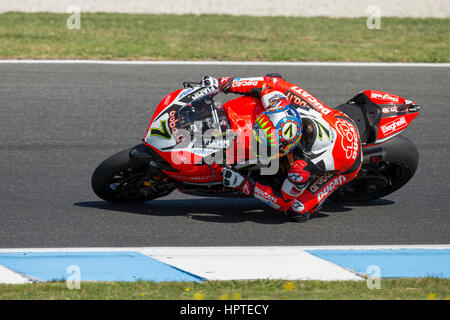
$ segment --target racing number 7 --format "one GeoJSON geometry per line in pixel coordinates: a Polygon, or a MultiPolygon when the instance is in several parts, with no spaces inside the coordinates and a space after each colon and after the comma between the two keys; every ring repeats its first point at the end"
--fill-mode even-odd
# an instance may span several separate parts
{"type": "Polygon", "coordinates": [[[153,136],[159,136],[165,139],[170,139],[171,137],[170,133],[167,127],[167,122],[166,120],[162,120],[160,123],[160,129],[156,128],[152,128],[150,131],[150,135],[153,136]]]}

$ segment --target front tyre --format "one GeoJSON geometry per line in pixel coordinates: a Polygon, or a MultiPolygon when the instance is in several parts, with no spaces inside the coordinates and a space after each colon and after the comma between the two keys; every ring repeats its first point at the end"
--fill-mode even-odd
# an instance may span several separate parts
{"type": "Polygon", "coordinates": [[[102,162],[95,170],[91,179],[91,185],[93,190],[97,196],[106,201],[113,203],[140,203],[154,199],[166,195],[145,187],[144,180],[148,181],[148,177],[144,177],[146,167],[143,162],[130,158],[129,154],[132,149],[130,148],[117,153],[102,162]]]}

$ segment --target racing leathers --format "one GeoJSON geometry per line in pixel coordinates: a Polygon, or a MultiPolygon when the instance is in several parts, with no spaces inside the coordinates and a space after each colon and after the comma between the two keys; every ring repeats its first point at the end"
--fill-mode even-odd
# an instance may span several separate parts
{"type": "Polygon", "coordinates": [[[225,93],[235,93],[260,98],[265,109],[293,103],[301,117],[303,128],[303,135],[299,143],[291,153],[290,158],[290,168],[280,190],[275,187],[263,184],[250,178],[242,176],[237,172],[229,168],[224,169],[224,185],[233,187],[248,195],[261,199],[275,209],[286,212],[289,217],[296,221],[303,221],[308,219],[310,214],[318,211],[328,196],[337,188],[353,179],[359,171],[362,163],[362,150],[357,127],[351,119],[343,113],[325,106],[322,102],[303,89],[294,84],[287,82],[278,74],[270,74],[263,77],[243,78],[223,77],[218,79],[219,90],[225,93]]]}

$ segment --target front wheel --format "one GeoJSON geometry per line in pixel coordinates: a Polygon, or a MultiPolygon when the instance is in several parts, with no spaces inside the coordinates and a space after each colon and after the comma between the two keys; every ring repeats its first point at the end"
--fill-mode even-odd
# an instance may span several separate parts
{"type": "Polygon", "coordinates": [[[146,170],[146,165],[140,161],[130,158],[129,154],[132,149],[127,149],[115,154],[102,162],[95,170],[91,179],[91,185],[93,190],[97,196],[106,201],[113,203],[139,203],[152,200],[161,197],[170,193],[174,189],[160,184],[157,189],[155,187],[158,183],[157,177],[151,177],[145,176],[146,170]],[[152,187],[147,186],[152,185],[152,187]]]}
{"type": "Polygon", "coordinates": [[[385,196],[392,193],[405,185],[413,176],[417,169],[419,158],[417,150],[414,144],[406,137],[399,135],[381,145],[385,151],[385,155],[382,161],[376,164],[371,164],[363,163],[361,170],[355,179],[344,185],[335,191],[330,197],[333,201],[340,202],[369,202],[385,196]]]}

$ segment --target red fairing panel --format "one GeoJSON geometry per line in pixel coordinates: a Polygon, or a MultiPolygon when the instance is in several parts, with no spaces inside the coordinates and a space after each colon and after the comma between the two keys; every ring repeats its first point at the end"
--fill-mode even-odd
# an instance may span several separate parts
{"type": "MultiPolygon", "coordinates": [[[[242,161],[246,160],[252,155],[249,150],[251,140],[246,138],[252,138],[252,126],[258,114],[264,110],[259,99],[248,97],[238,97],[224,104],[224,109],[233,132],[237,133],[238,138],[234,141],[234,148],[227,149],[227,159],[236,164],[236,160],[242,161]]],[[[207,165],[202,163],[202,159],[208,154],[201,153],[202,148],[196,148],[195,153],[185,150],[178,150],[170,148],[166,151],[162,148],[158,148],[144,141],[145,144],[149,146],[154,150],[177,171],[163,171],[168,175],[180,181],[195,183],[211,183],[211,169],[213,169],[213,182],[222,181],[222,176],[221,171],[223,167],[223,163],[207,165]]],[[[154,116],[147,132],[148,133],[158,115],[162,113],[167,113],[166,108],[171,105],[178,96],[181,91],[180,89],[164,98],[157,108],[154,116]]],[[[173,130],[170,124],[177,120],[173,120],[169,117],[166,124],[169,130],[173,130]]]]}
{"type": "Polygon", "coordinates": [[[415,102],[406,100],[402,97],[393,94],[380,91],[371,90],[367,90],[363,92],[369,97],[371,101],[379,105],[382,111],[382,115],[378,127],[377,142],[385,140],[398,134],[406,128],[419,113],[417,112],[410,112],[407,105],[415,105],[415,102]]]}
{"type": "Polygon", "coordinates": [[[383,117],[380,121],[378,132],[377,140],[381,140],[393,135],[397,134],[404,130],[412,121],[419,113],[410,113],[412,114],[407,114],[400,116],[396,116],[384,118],[383,117]]]}
{"type": "Polygon", "coordinates": [[[255,123],[257,116],[265,110],[259,99],[244,96],[232,100],[226,103],[224,107],[226,113],[232,129],[237,135],[237,139],[234,144],[234,148],[227,151],[227,159],[230,164],[231,159],[236,163],[252,158],[253,156],[250,152],[253,122],[255,123]]]}
{"type": "Polygon", "coordinates": [[[211,167],[213,169],[213,182],[222,181],[222,173],[221,175],[222,166],[214,163],[209,167],[206,165],[199,165],[204,157],[191,153],[192,152],[177,150],[164,152],[148,144],[151,148],[155,151],[175,169],[179,171],[169,171],[163,170],[167,175],[177,180],[186,182],[197,183],[210,183],[211,181],[211,167]]]}
{"type": "Polygon", "coordinates": [[[375,103],[380,105],[387,104],[403,104],[405,103],[405,99],[399,96],[392,94],[380,91],[371,90],[367,90],[363,92],[368,96],[371,101],[375,103]]]}
{"type": "MultiPolygon", "coordinates": [[[[211,182],[211,169],[206,165],[193,165],[200,162],[204,158],[200,155],[194,154],[190,152],[177,150],[178,151],[171,151],[164,152],[144,141],[144,144],[150,147],[169,163],[178,171],[163,171],[168,175],[178,180],[187,182],[198,183],[207,183],[211,182]]],[[[147,135],[156,117],[157,117],[169,106],[170,106],[183,90],[182,88],[166,96],[157,107],[155,111],[147,131],[147,135]]],[[[214,181],[222,180],[221,172],[221,168],[214,164],[212,167],[214,171],[214,181]]],[[[169,130],[173,130],[171,126],[171,122],[169,117],[169,130]]]]}
{"type": "Polygon", "coordinates": [[[154,112],[150,125],[157,116],[167,107],[175,100],[183,89],[179,89],[171,93],[164,98],[159,104],[154,112]]]}

